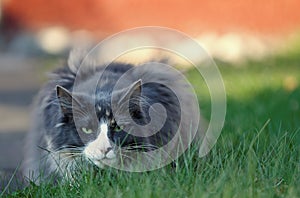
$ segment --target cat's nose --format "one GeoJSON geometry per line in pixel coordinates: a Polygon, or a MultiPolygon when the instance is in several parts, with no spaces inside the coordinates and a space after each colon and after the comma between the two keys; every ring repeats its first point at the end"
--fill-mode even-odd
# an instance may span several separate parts
{"type": "Polygon", "coordinates": [[[109,147],[105,153],[105,158],[109,159],[113,159],[116,158],[116,154],[115,153],[111,147],[109,147]]]}
{"type": "Polygon", "coordinates": [[[112,147],[108,147],[106,151],[105,150],[105,155],[110,151],[112,150],[112,147]]]}

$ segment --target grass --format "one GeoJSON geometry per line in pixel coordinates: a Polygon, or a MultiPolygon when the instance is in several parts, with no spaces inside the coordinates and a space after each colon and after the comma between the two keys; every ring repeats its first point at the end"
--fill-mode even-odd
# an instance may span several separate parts
{"type": "MultiPolygon", "coordinates": [[[[7,197],[144,197],[267,197],[300,197],[300,75],[299,68],[300,56],[282,56],[270,57],[264,60],[256,62],[247,62],[240,65],[230,65],[218,62],[226,87],[227,97],[227,112],[225,125],[216,145],[206,157],[198,159],[196,148],[192,148],[178,160],[178,165],[175,169],[169,166],[155,171],[142,173],[130,173],[112,169],[102,170],[94,174],[92,170],[83,173],[75,183],[43,184],[37,186],[33,184],[22,190],[10,193],[7,197]]],[[[210,105],[209,96],[205,86],[193,71],[189,71],[188,77],[197,90],[204,116],[209,117],[210,105]]]]}

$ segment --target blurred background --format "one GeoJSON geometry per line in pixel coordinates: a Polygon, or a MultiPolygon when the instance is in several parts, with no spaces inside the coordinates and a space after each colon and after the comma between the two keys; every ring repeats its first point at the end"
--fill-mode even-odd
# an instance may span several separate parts
{"type": "MultiPolygon", "coordinates": [[[[176,29],[189,35],[202,45],[218,62],[218,67],[241,67],[248,65],[249,61],[260,62],[261,68],[270,57],[286,55],[298,57],[300,46],[300,0],[232,0],[224,1],[212,0],[208,1],[200,0],[181,1],[177,0],[154,0],[150,1],[138,0],[116,1],[92,0],[78,0],[74,1],[64,0],[0,0],[0,174],[4,175],[14,170],[22,158],[22,139],[29,126],[29,112],[32,99],[45,79],[44,73],[54,67],[59,66],[62,60],[66,59],[69,49],[80,44],[98,42],[108,36],[123,30],[140,26],[163,26],[176,29]]],[[[287,74],[282,81],[284,87],[289,90],[297,89],[299,79],[291,74],[287,74]]],[[[299,111],[299,102],[295,99],[292,107],[299,111]]],[[[293,67],[298,67],[296,62],[293,67]]]]}

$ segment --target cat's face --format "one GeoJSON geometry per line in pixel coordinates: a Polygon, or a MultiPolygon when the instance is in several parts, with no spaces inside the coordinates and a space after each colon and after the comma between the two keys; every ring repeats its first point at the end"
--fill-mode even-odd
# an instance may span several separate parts
{"type": "MultiPolygon", "coordinates": [[[[126,123],[121,121],[123,120],[116,121],[111,106],[111,93],[99,93],[93,96],[82,93],[71,93],[62,87],[57,86],[57,96],[60,106],[60,110],[63,116],[64,124],[61,126],[63,133],[72,133],[75,140],[73,138],[63,143],[63,147],[74,146],[81,148],[81,153],[87,160],[91,161],[97,166],[102,167],[106,164],[107,165],[118,163],[123,148],[127,149],[140,144],[144,144],[146,142],[142,138],[136,137],[128,133],[124,130],[126,123]],[[103,97],[96,97],[100,94],[103,97]]],[[[118,93],[121,100],[125,100],[136,99],[141,93],[141,82],[137,81],[125,90],[122,90],[118,93]]],[[[141,109],[139,109],[135,102],[131,107],[131,115],[138,121],[143,119],[141,109]]]]}

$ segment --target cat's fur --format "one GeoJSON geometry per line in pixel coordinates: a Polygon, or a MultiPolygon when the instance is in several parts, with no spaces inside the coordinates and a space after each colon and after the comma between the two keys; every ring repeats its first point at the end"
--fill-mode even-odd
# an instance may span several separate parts
{"type": "MultiPolygon", "coordinates": [[[[53,72],[51,78],[41,90],[35,100],[32,118],[32,127],[26,139],[24,162],[22,166],[24,175],[32,179],[37,179],[42,174],[44,178],[55,172],[60,176],[71,174],[82,161],[102,167],[109,165],[120,164],[120,158],[127,158],[128,163],[122,162],[125,167],[134,160],[126,152],[133,150],[140,152],[155,150],[168,144],[178,131],[180,135],[168,149],[168,155],[179,152],[180,148],[179,144],[187,144],[193,137],[197,129],[197,123],[199,119],[197,108],[192,101],[194,96],[189,90],[188,85],[179,74],[172,73],[167,69],[160,68],[150,63],[144,66],[135,67],[129,64],[119,63],[110,64],[105,70],[105,66],[95,66],[87,60],[81,65],[85,53],[76,51],[69,56],[68,65],[53,72]],[[167,118],[161,129],[156,134],[146,137],[138,137],[128,133],[124,130],[130,128],[132,123],[128,122],[128,117],[121,115],[126,115],[123,104],[127,102],[131,119],[139,126],[146,126],[151,121],[149,113],[151,105],[159,103],[165,107],[167,118]],[[112,100],[112,91],[117,81],[126,71],[129,77],[123,82],[123,86],[115,91],[115,101],[112,100]],[[112,104],[118,110],[118,120],[112,109],[112,104]],[[179,99],[187,107],[183,110],[180,105],[179,99]],[[74,89],[75,77],[78,86],[74,89]],[[144,83],[150,80],[153,83],[144,83]],[[176,95],[172,90],[177,90],[176,95]],[[92,116],[94,111],[96,116],[92,116]]],[[[148,128],[144,128],[140,134],[147,135],[148,128]]],[[[161,116],[154,111],[153,116],[161,116]]]]}

